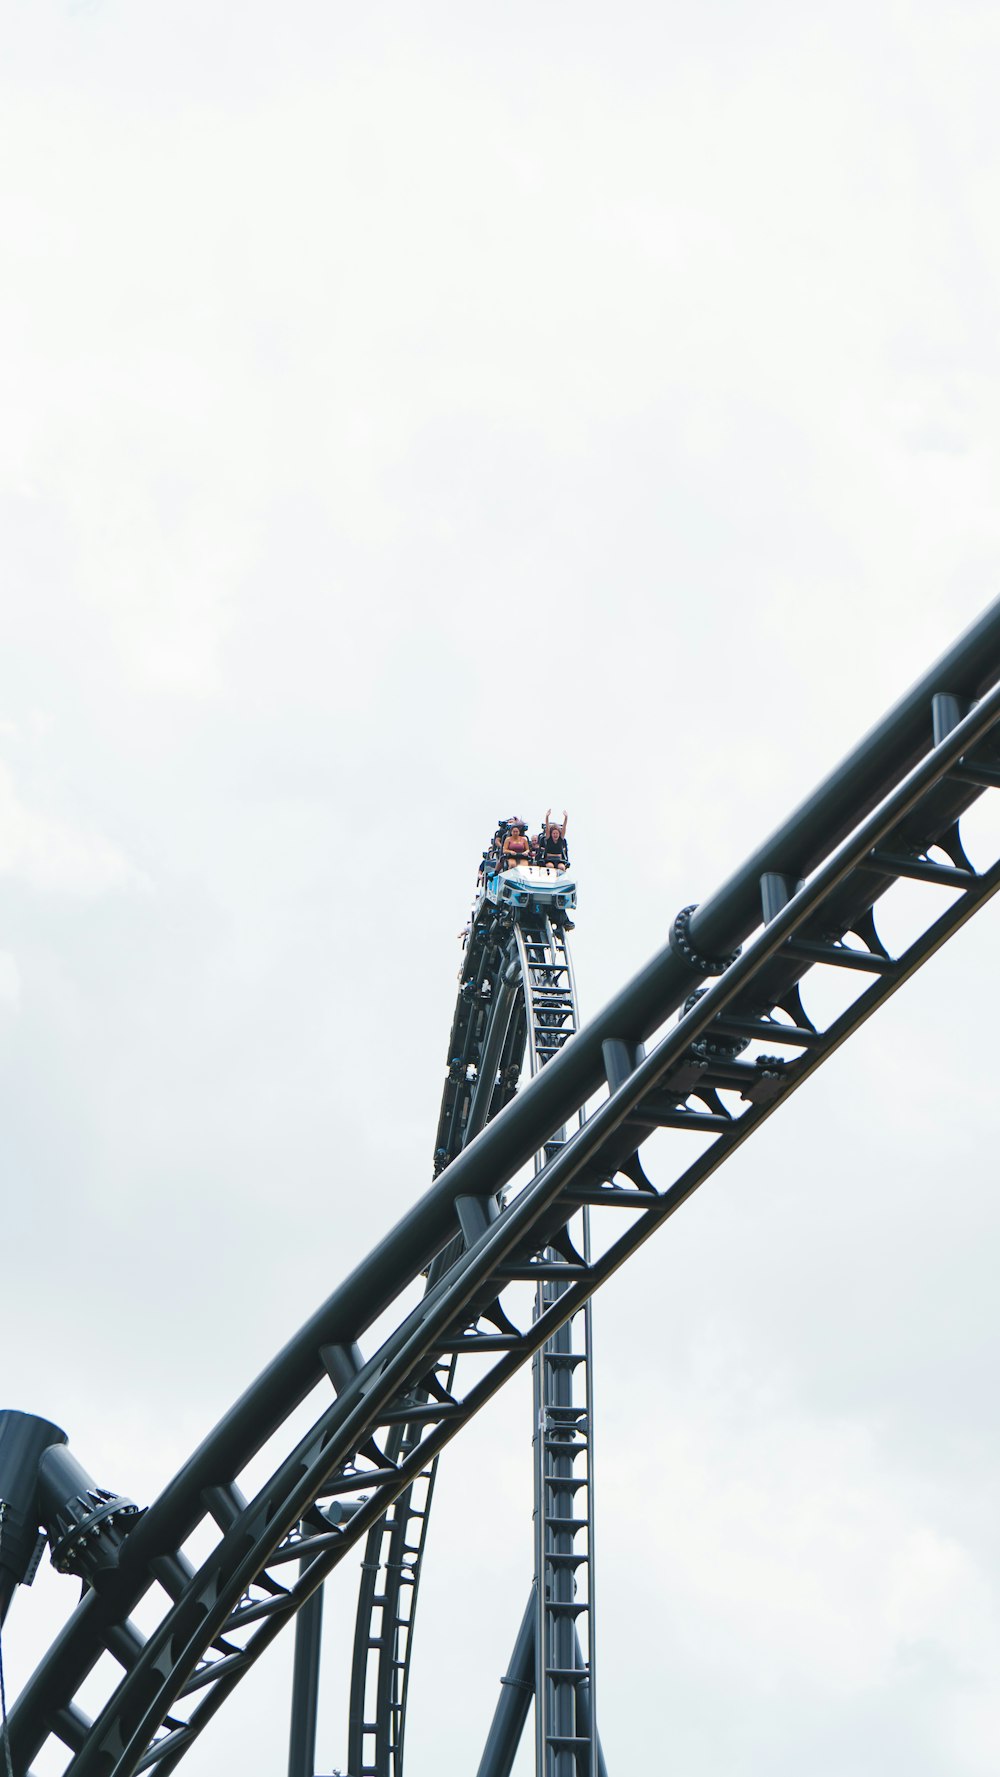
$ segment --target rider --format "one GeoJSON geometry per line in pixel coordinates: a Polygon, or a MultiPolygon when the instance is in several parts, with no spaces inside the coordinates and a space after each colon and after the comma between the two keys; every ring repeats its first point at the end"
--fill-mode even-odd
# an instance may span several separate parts
{"type": "Polygon", "coordinates": [[[546,813],[542,830],[535,844],[535,861],[542,866],[554,868],[558,871],[565,870],[569,863],[567,842],[565,837],[568,824],[568,812],[564,811],[561,825],[551,821],[551,808],[546,813]]]}
{"type": "Polygon", "coordinates": [[[529,863],[531,859],[531,845],[527,835],[527,823],[519,818],[512,818],[508,824],[508,830],[502,845],[503,868],[507,869],[529,863]]]}

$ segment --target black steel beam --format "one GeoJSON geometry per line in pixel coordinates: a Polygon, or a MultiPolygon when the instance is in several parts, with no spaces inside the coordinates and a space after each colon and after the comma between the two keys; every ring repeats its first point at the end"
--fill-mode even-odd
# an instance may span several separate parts
{"type": "MultiPolygon", "coordinates": [[[[118,1622],[130,1596],[138,1596],[161,1557],[172,1557],[199,1520],[205,1489],[228,1484],[322,1374],[319,1352],[324,1345],[351,1344],[383,1312],[457,1230],[455,1198],[492,1195],[499,1179],[510,1176],[604,1079],[603,1045],[608,1041],[643,1041],[681,1002],[701,975],[676,947],[667,945],[479,1136],[304,1326],[211,1433],[126,1540],[117,1579],[104,1598],[90,1593],[29,1685],[19,1705],[28,1743],[42,1732],[51,1688],[72,1690],[93,1664],[95,1640],[118,1622]]],[[[972,698],[1000,678],[1000,604],[998,600],[816,792],[813,798],[695,915],[689,934],[692,945],[707,952],[733,948],[760,924],[760,876],[769,873],[798,878],[817,862],[817,808],[825,811],[823,854],[843,835],[849,787],[854,786],[853,814],[876,804],[928,744],[929,710],[936,693],[972,698]]],[[[867,843],[883,842],[889,835],[879,832],[867,843]]]]}
{"type": "MultiPolygon", "coordinates": [[[[310,1318],[203,1442],[130,1536],[135,1563],[174,1549],[193,1529],[192,1508],[202,1489],[225,1477],[282,1423],[293,1400],[301,1400],[318,1378],[316,1353],[320,1345],[354,1340],[394,1301],[401,1288],[422,1270],[456,1231],[455,1197],[487,1194],[536,1152],[551,1129],[568,1120],[582,1097],[597,1090],[605,1079],[601,1047],[608,1040],[644,1041],[704,978],[669,942],[480,1134],[310,1318]]],[[[973,699],[1000,677],[1000,602],[999,598],[831,773],[808,800],[693,916],[691,940],[708,955],[735,948],[760,924],[760,877],[767,871],[802,877],[856,820],[874,806],[929,744],[933,696],[942,692],[973,699]]]]}
{"type": "MultiPolygon", "coordinates": [[[[319,1678],[322,1636],[323,1588],[319,1587],[311,1595],[298,1613],[296,1619],[289,1747],[288,1777],[314,1777],[316,1734],[318,1712],[319,1678]]],[[[303,1573],[309,1563],[302,1564],[303,1573]]]]}

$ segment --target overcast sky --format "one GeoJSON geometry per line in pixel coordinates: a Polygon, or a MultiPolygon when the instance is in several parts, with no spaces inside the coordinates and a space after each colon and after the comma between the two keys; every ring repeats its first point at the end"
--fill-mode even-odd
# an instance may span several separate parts
{"type": "MultiPolygon", "coordinates": [[[[995,5],[894,0],[528,4],[0,0],[0,1124],[3,1130],[3,1404],[54,1417],[98,1480],[147,1503],[268,1357],[428,1182],[459,952],[479,850],[501,811],[567,807],[581,902],[573,943],[584,1010],[594,1011],[663,940],[678,906],[704,897],[1000,589],[1000,165],[996,97],[1000,18],[995,5]]],[[[1000,1762],[1000,1573],[994,968],[999,914],[988,908],[598,1298],[600,1717],[611,1775],[661,1768],[684,1777],[992,1777],[1000,1762]]],[[[443,1463],[421,1604],[408,1736],[410,1777],[470,1777],[530,1582],[530,1402],[525,1378],[468,1431],[443,1463]]],[[[285,1768],[288,1635],[189,1755],[190,1775],[285,1768]]],[[[14,1605],[5,1635],[8,1695],[20,1686],[77,1596],[48,1567],[14,1605]]],[[[343,1766],[354,1558],[333,1585],[318,1770],[343,1766]]]]}

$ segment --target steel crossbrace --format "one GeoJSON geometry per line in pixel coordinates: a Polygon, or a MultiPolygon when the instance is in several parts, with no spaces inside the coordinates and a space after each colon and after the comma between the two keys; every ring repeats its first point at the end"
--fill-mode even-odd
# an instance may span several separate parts
{"type": "MultiPolygon", "coordinates": [[[[346,1553],[457,1431],[626,1258],[829,1054],[1000,886],[1000,861],[963,887],[951,885],[958,899],[786,1069],[778,1095],[769,1103],[752,1103],[667,1190],[611,1188],[600,1181],[621,1171],[621,1132],[637,1147],[645,1126],[627,1127],[630,1117],[779,953],[853,871],[863,871],[870,854],[948,773],[965,783],[968,755],[1000,718],[1000,687],[995,687],[815,872],[721,976],[518,1194],[363,1366],[227,1531],[162,1619],[73,1756],[73,1777],[123,1777],[142,1766],[170,1770],[260,1652],[346,1553]],[[607,1188],[609,1207],[633,1206],[639,1217],[527,1328],[495,1321],[515,1341],[455,1403],[459,1411],[427,1422],[426,1434],[402,1464],[386,1464],[373,1441],[388,1409],[418,1386],[450,1342],[502,1309],[502,1265],[544,1249],[577,1206],[572,1187],[583,1171],[590,1198],[607,1188]],[[253,1601],[252,1590],[271,1583],[266,1567],[317,1500],[350,1495],[371,1488],[361,1508],[291,1587],[253,1601]],[[242,1649],[246,1661],[221,1669],[185,1724],[173,1720],[170,1709],[214,1642],[236,1632],[259,1605],[259,1623],[242,1649]]],[[[116,1624],[123,1621],[150,1585],[156,1560],[169,1557],[204,1515],[207,1455],[199,1454],[131,1533],[113,1586],[87,1595],[10,1715],[11,1740],[21,1772],[60,1719],[116,1624]]],[[[385,1305],[388,1274],[372,1289],[371,1265],[358,1272],[288,1349],[318,1352],[328,1338],[357,1337],[385,1305]]],[[[487,1187],[497,1192],[517,1169],[508,1162],[534,1126],[528,1090],[497,1122],[507,1126],[488,1151],[508,1157],[490,1173],[487,1187]]],[[[239,1432],[253,1420],[251,1391],[204,1449],[216,1451],[216,1475],[239,1473],[252,1451],[239,1432]]],[[[478,1175],[471,1164],[477,1142],[430,1195],[451,1204],[478,1175]]],[[[288,1412],[288,1398],[256,1413],[274,1430],[288,1412]]],[[[398,1286],[423,1262],[420,1248],[395,1274],[398,1286]]],[[[541,1087],[567,1057],[573,1043],[542,1072],[541,1087]]],[[[396,1252],[406,1221],[388,1243],[396,1252]]]]}

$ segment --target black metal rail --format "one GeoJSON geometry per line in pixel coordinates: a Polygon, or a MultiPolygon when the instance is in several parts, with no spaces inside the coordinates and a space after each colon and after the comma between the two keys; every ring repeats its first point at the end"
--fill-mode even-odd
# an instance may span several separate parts
{"type": "MultiPolygon", "coordinates": [[[[565,929],[544,916],[499,910],[483,901],[468,932],[449,1044],[449,1063],[439,1120],[436,1165],[439,1172],[514,1094],[527,1055],[531,1078],[575,1035],[578,1021],[575,985],[565,929]]],[[[352,1657],[347,1766],[353,1777],[401,1777],[415,1617],[437,1467],[437,1458],[395,1499],[384,1519],[369,1531],[362,1564],[352,1657]]],[[[540,1622],[539,1646],[565,1632],[567,1613],[579,1662],[572,1681],[561,1679],[558,1712],[576,1732],[577,1700],[585,1686],[587,1733],[594,1714],[591,1662],[581,1654],[575,1598],[590,1601],[594,1591],[591,1575],[590,1413],[574,1413],[571,1447],[561,1458],[575,1470],[562,1493],[586,1489],[587,1519],[570,1529],[550,1524],[552,1491],[541,1471],[536,1477],[536,1536],[540,1552],[536,1566],[535,1613],[540,1622]],[[560,1590],[569,1583],[574,1595],[573,1613],[562,1612],[546,1581],[546,1548],[558,1541],[580,1544],[582,1530],[587,1532],[582,1557],[573,1550],[561,1563],[560,1590]],[[577,1569],[582,1562],[587,1571],[581,1588],[577,1569]]],[[[571,1329],[562,1327],[535,1361],[536,1427],[541,1414],[566,1416],[581,1393],[590,1399],[589,1310],[580,1315],[582,1352],[570,1351],[571,1329]]],[[[315,1651],[306,1677],[294,1687],[292,1777],[312,1777],[312,1736],[302,1734],[302,1721],[314,1721],[318,1662],[315,1651]]],[[[420,1420],[393,1427],[385,1441],[386,1456],[397,1464],[418,1444],[424,1427],[420,1420]]],[[[429,1289],[462,1249],[459,1241],[436,1259],[428,1274],[429,1289]]],[[[453,1389],[456,1357],[454,1353],[435,1371],[438,1389],[453,1389]]],[[[312,1645],[311,1624],[305,1611],[300,1614],[297,1635],[312,1645]]],[[[566,1136],[561,1129],[536,1159],[537,1168],[566,1136]]],[[[534,1444],[553,1461],[550,1442],[539,1439],[534,1444]]],[[[545,1692],[556,1684],[550,1659],[545,1692]]],[[[550,1746],[547,1763],[558,1756],[550,1746]]]]}
{"type": "MultiPolygon", "coordinates": [[[[561,1324],[533,1358],[534,1671],[535,1767],[539,1777],[598,1777],[596,1706],[593,1450],[592,1327],[589,1301],[561,1324]]],[[[518,927],[517,940],[525,998],[530,1070],[534,1078],[576,1032],[578,1015],[572,962],[564,931],[545,920],[534,930],[518,927]]],[[[491,1734],[478,1777],[508,1777],[517,1745],[513,1735],[500,1742],[491,1734]]],[[[580,1211],[579,1253],[566,1241],[544,1250],[543,1262],[558,1269],[561,1259],[590,1256],[590,1210],[580,1211]]],[[[554,1308],[566,1285],[556,1274],[538,1281],[534,1310],[537,1318],[554,1308]]],[[[535,1158],[535,1175],[561,1151],[568,1134],[561,1126],[535,1158]]]]}
{"type": "Polygon", "coordinates": [[[122,1777],[143,1769],[171,1770],[260,1654],[338,1563],[481,1406],[810,1074],[1000,887],[1000,860],[973,870],[963,848],[959,817],[983,789],[1000,787],[997,727],[1000,717],[1000,609],[999,603],[725,888],[697,912],[678,918],[670,944],[450,1165],[425,1197],[317,1313],[227,1416],[126,1538],[117,1572],[83,1600],[15,1706],[9,1728],[18,1777],[53,1735],[69,1748],[72,1777],[122,1777]],[[953,899],[900,954],[889,956],[874,925],[874,908],[900,879],[951,892],[953,899]],[[248,1464],[325,1375],[335,1391],[249,1502],[238,1489],[248,1464]],[[357,1341],[435,1256],[460,1235],[463,1250],[366,1360],[357,1341]],[[860,992],[826,1026],[807,1017],[801,996],[815,972],[831,967],[860,992]],[[638,1156],[641,1143],[660,1129],[682,1133],[681,1155],[667,1183],[651,1185],[638,1156]],[[123,1671],[95,1722],[84,1717],[76,1693],[106,1648],[123,1671]],[[524,1162],[593,1098],[603,1082],[605,1095],[578,1132],[525,1184],[517,1176],[524,1162]],[[129,1620],[156,1581],[168,1597],[156,1629],[144,1637],[129,1620]],[[400,1423],[423,1428],[417,1444],[399,1462],[386,1459],[385,1441],[400,1423]],[[597,1217],[592,1258],[572,1242],[572,1222],[587,1205],[597,1217]],[[524,1297],[550,1278],[561,1286],[557,1299],[535,1320],[524,1297]],[[210,1551],[193,1567],[182,1547],[196,1529],[213,1531],[210,1551]],[[641,1048],[685,999],[689,1009],[646,1055],[641,1048]],[[436,1366],[457,1357],[454,1388],[437,1389],[436,1366]],[[507,1212],[492,1219],[488,1203],[509,1186],[507,1212]],[[961,707],[985,685],[993,686],[967,717],[961,707]],[[725,970],[692,1002],[691,989],[725,970]]]}
{"type": "MultiPolygon", "coordinates": [[[[415,1618],[437,1468],[436,1457],[393,1502],[384,1518],[370,1529],[364,1551],[355,1622],[349,1701],[347,1769],[356,1777],[401,1777],[415,1618]]],[[[516,1092],[529,1027],[519,941],[512,914],[484,903],[469,927],[461,968],[435,1152],[435,1172],[439,1174],[516,1092]]],[[[313,1777],[312,1739],[303,1742],[296,1722],[303,1704],[309,1708],[318,1678],[318,1656],[293,1697],[293,1753],[288,1777],[313,1777]]],[[[419,1419],[392,1427],[385,1441],[385,1456],[396,1465],[418,1445],[425,1427],[419,1419]]],[[[428,1273],[429,1289],[463,1249],[458,1239],[433,1261],[428,1273]]],[[[451,1392],[457,1358],[452,1353],[435,1371],[436,1389],[451,1392]]],[[[426,1390],[421,1390],[420,1405],[426,1405],[426,1390]]]]}

